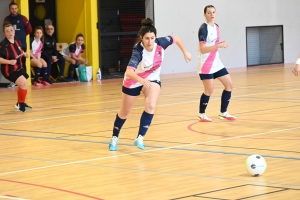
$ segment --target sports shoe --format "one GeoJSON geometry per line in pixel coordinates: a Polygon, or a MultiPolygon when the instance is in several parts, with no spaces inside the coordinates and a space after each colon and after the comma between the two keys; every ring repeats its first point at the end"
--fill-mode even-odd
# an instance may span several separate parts
{"type": "Polygon", "coordinates": [[[223,112],[225,113],[220,113],[219,116],[220,119],[235,120],[238,118],[236,117],[231,115],[227,112],[223,112]]]}
{"type": "Polygon", "coordinates": [[[207,117],[205,113],[199,113],[197,116],[201,122],[211,122],[212,120],[211,119],[207,117]]]}
{"type": "Polygon", "coordinates": [[[56,81],[59,82],[68,82],[70,81],[62,76],[61,76],[59,77],[58,77],[56,81]]]}
{"type": "MultiPolygon", "coordinates": [[[[15,106],[18,110],[22,112],[26,112],[26,110],[25,103],[17,103],[15,106]]],[[[27,105],[27,104],[26,103],[26,105],[27,105]]]]}
{"type": "Polygon", "coordinates": [[[18,86],[14,83],[12,82],[11,82],[10,83],[7,87],[8,88],[13,88],[18,86]]]}
{"type": "Polygon", "coordinates": [[[25,102],[23,103],[18,104],[20,103],[16,103],[15,107],[19,110],[20,106],[20,104],[24,104],[24,106],[26,110],[30,110],[33,108],[27,104],[25,102]]]}
{"type": "Polygon", "coordinates": [[[78,80],[74,78],[69,78],[69,80],[68,78],[69,82],[77,82],[78,80]]]}
{"type": "Polygon", "coordinates": [[[54,83],[51,78],[47,78],[49,79],[44,80],[50,84],[53,84],[54,83]]]}
{"type": "Polygon", "coordinates": [[[33,84],[36,86],[39,86],[44,85],[36,81],[35,80],[33,84]]]}
{"type": "Polygon", "coordinates": [[[50,83],[46,81],[42,81],[42,84],[45,85],[50,85],[50,83]]]}
{"type": "Polygon", "coordinates": [[[112,151],[116,151],[118,146],[118,137],[114,136],[113,136],[110,141],[109,146],[109,150],[112,151]]]}
{"type": "Polygon", "coordinates": [[[33,108],[24,102],[24,107],[25,105],[26,110],[31,110],[33,108]]]}
{"type": "Polygon", "coordinates": [[[140,149],[145,150],[145,148],[143,140],[144,137],[141,135],[139,135],[138,138],[135,139],[134,144],[136,146],[140,149]]]}

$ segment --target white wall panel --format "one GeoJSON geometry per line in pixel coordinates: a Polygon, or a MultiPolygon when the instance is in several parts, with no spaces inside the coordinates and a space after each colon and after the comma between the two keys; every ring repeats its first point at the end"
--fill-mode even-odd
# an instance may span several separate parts
{"type": "Polygon", "coordinates": [[[167,49],[165,56],[165,61],[163,65],[162,74],[172,73],[187,72],[195,71],[198,43],[198,38],[197,34],[200,26],[205,20],[203,13],[204,6],[211,4],[215,6],[217,10],[216,22],[220,27],[221,40],[226,40],[229,45],[228,49],[219,49],[221,59],[227,68],[246,67],[247,63],[246,52],[246,26],[253,26],[283,25],[284,33],[284,53],[285,63],[293,63],[300,52],[300,27],[299,23],[300,15],[300,1],[298,0],[283,0],[200,0],[154,0],[155,24],[158,32],[158,36],[165,36],[169,34],[177,35],[182,39],[185,44],[187,49],[192,53],[193,59],[192,63],[186,64],[183,58],[180,50],[173,45],[167,49]]]}

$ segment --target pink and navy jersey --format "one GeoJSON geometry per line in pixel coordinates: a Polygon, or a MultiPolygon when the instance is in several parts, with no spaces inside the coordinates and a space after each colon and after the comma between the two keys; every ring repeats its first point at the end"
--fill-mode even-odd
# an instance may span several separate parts
{"type": "Polygon", "coordinates": [[[42,52],[43,47],[43,43],[40,39],[38,42],[33,38],[31,40],[30,47],[32,55],[33,55],[36,59],[41,52],[42,52]]]}
{"type": "MultiPolygon", "coordinates": [[[[217,49],[208,53],[203,54],[200,52],[200,48],[199,48],[197,64],[197,69],[198,73],[203,74],[212,74],[224,68],[224,66],[221,61],[219,57],[219,53],[217,49]]],[[[202,44],[206,44],[206,46],[212,46],[219,43],[220,41],[219,26],[215,23],[213,27],[206,23],[203,23],[199,29],[198,33],[199,43],[202,44]]]]}
{"type": "Polygon", "coordinates": [[[63,49],[60,53],[61,54],[64,56],[71,57],[72,53],[73,54],[77,57],[82,54],[83,54],[85,49],[85,45],[83,44],[77,48],[77,46],[75,42],[74,42],[70,44],[68,48],[63,49]]]}
{"type": "MultiPolygon", "coordinates": [[[[154,44],[153,50],[150,52],[146,50],[141,42],[138,43],[134,46],[131,58],[127,67],[127,68],[132,69],[137,73],[137,75],[143,78],[152,81],[156,81],[154,80],[160,81],[160,75],[161,67],[164,56],[164,51],[167,47],[175,42],[173,37],[172,36],[168,36],[166,37],[156,38],[154,44]]],[[[134,88],[138,87],[142,85],[141,83],[134,80],[127,78],[125,72],[125,76],[123,82],[123,86],[127,88],[134,88]]]]}

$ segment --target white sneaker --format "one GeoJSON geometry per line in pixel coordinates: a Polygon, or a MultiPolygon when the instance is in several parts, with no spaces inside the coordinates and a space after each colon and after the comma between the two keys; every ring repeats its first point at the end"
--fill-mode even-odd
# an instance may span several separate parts
{"type": "Polygon", "coordinates": [[[114,136],[113,136],[110,141],[109,146],[109,150],[112,151],[116,151],[118,147],[118,137],[114,136]]]}
{"type": "Polygon", "coordinates": [[[136,146],[140,149],[145,150],[145,145],[144,147],[143,138],[145,138],[141,135],[139,135],[138,138],[135,139],[134,144],[136,146]]]}
{"type": "Polygon", "coordinates": [[[232,115],[230,115],[227,111],[223,113],[220,112],[219,117],[220,119],[235,120],[238,118],[232,115]]]}
{"type": "Polygon", "coordinates": [[[10,83],[7,87],[8,88],[13,88],[18,86],[14,83],[12,82],[11,82],[10,83]]]}
{"type": "Polygon", "coordinates": [[[199,113],[197,116],[201,122],[211,122],[212,120],[211,119],[207,117],[205,113],[199,113]]]}

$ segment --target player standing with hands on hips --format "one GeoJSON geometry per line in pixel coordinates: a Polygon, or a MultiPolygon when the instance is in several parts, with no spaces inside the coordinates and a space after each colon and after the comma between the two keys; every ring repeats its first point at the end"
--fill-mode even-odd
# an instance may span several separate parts
{"type": "Polygon", "coordinates": [[[148,18],[141,21],[142,26],[139,32],[139,42],[134,46],[131,58],[126,70],[122,88],[122,103],[120,111],[117,114],[114,123],[112,138],[109,144],[109,150],[116,151],[118,146],[119,134],[121,129],[132,109],[141,91],[145,98],[145,107],[140,119],[140,125],[137,137],[134,142],[134,145],[143,150],[145,149],[143,139],[151,123],[159,94],[161,89],[160,75],[161,67],[163,61],[165,49],[174,43],[179,47],[183,54],[184,58],[187,62],[191,60],[191,54],[187,52],[180,38],[176,36],[156,37],[157,30],[153,25],[153,21],[149,18],[148,18]]]}
{"type": "Polygon", "coordinates": [[[221,107],[219,117],[221,119],[234,120],[237,118],[231,115],[227,112],[227,108],[230,100],[233,87],[232,81],[230,76],[228,72],[220,60],[219,55],[218,48],[227,48],[228,46],[227,42],[225,41],[220,42],[219,26],[214,23],[216,15],[216,10],[213,5],[209,5],[204,8],[204,15],[207,21],[201,25],[198,32],[199,44],[198,49],[198,53],[197,70],[202,81],[204,86],[204,92],[200,98],[199,112],[198,117],[201,122],[211,122],[212,120],[206,116],[205,111],[214,88],[214,79],[218,79],[225,87],[222,94],[221,101],[221,107]]]}

